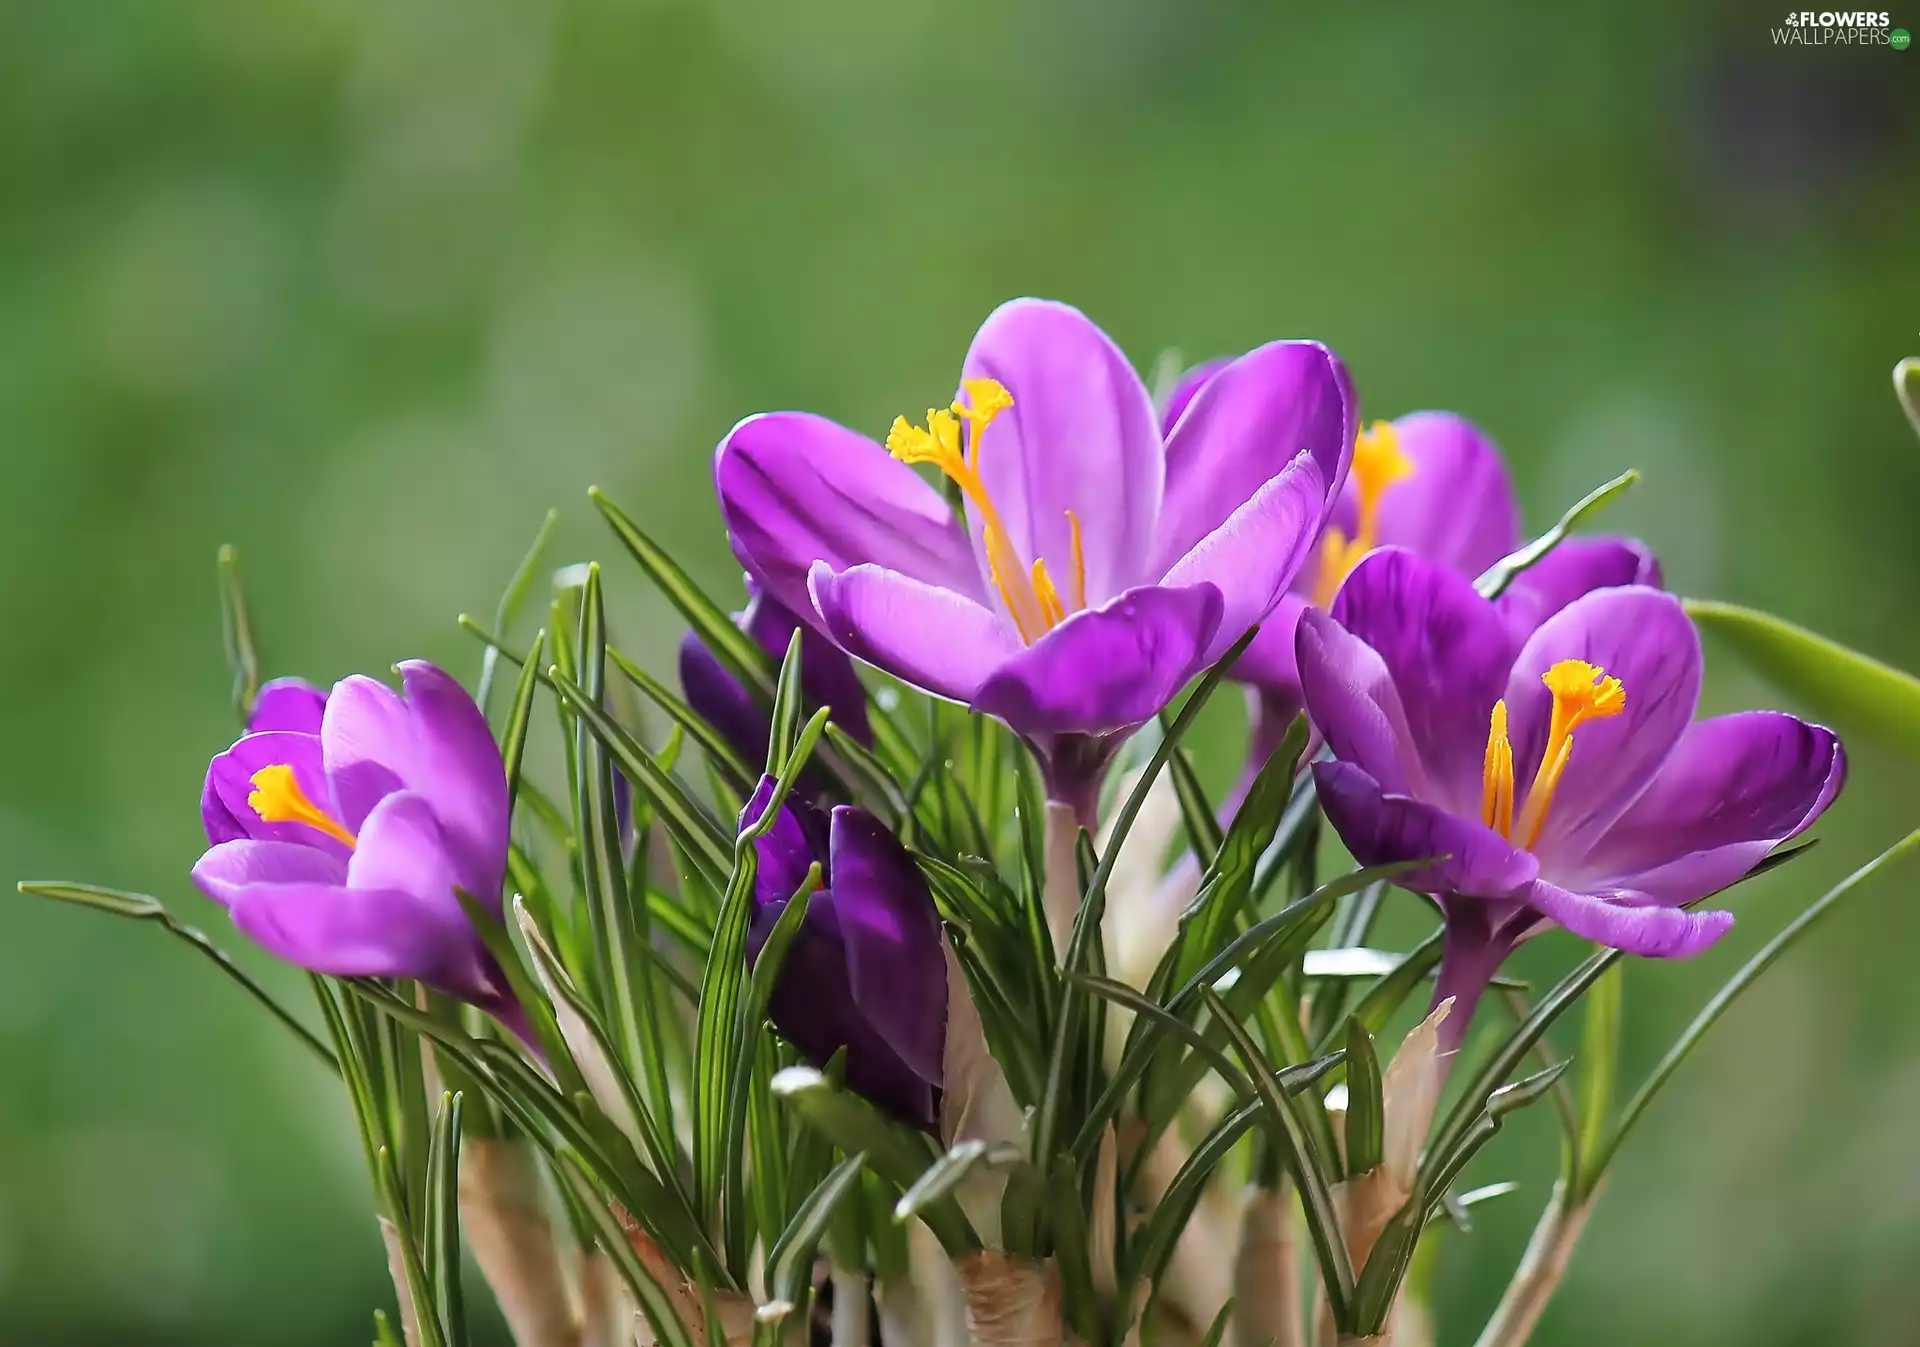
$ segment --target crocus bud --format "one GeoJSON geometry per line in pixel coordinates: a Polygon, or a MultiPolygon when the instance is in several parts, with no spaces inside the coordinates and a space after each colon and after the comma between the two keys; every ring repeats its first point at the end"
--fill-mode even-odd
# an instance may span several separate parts
{"type": "MultiPolygon", "coordinates": [[[[772,828],[757,842],[758,866],[748,949],[755,960],[784,910],[817,863],[822,877],[769,1000],[770,1017],[783,1036],[818,1066],[845,1048],[847,1086],[903,1119],[930,1130],[936,1122],[948,1015],[947,972],[941,927],[930,891],[908,851],[869,811],[844,805],[825,812],[795,794],[784,803],[772,828]]],[[[757,820],[772,798],[776,783],[765,777],[741,814],[742,828],[757,820]]]]}
{"type": "MultiPolygon", "coordinates": [[[[679,659],[680,676],[687,703],[710,723],[748,763],[764,762],[771,730],[771,715],[720,662],[691,630],[683,639],[679,659]]],[[[849,657],[811,628],[803,633],[801,644],[801,691],[808,711],[821,706],[829,707],[834,723],[862,744],[872,743],[864,691],[849,657]]],[[[740,627],[776,660],[783,659],[800,620],[778,602],[757,590],[749,580],[750,602],[736,618],[740,627]]]]}

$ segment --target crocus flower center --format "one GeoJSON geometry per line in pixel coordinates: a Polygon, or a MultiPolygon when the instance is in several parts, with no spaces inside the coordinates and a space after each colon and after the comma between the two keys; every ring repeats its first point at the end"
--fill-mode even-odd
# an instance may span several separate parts
{"type": "Polygon", "coordinates": [[[1571,757],[1574,730],[1587,721],[1613,717],[1625,710],[1626,694],[1620,679],[1606,675],[1603,669],[1578,659],[1556,662],[1541,677],[1554,698],[1547,743],[1516,825],[1513,751],[1508,735],[1508,712],[1504,700],[1494,703],[1483,769],[1483,822],[1510,840],[1518,836],[1522,847],[1531,851],[1538,839],[1554,794],[1571,757]]]}
{"type": "Polygon", "coordinates": [[[1029,645],[1086,605],[1085,566],[1080,523],[1074,510],[1065,511],[1070,530],[1072,571],[1068,593],[1064,598],[1050,575],[1044,558],[1035,558],[1029,567],[1014,548],[979,470],[982,435],[996,417],[1014,404],[1005,387],[991,379],[963,380],[967,402],[955,401],[947,410],[929,409],[924,429],[897,417],[887,437],[887,449],[897,459],[910,464],[931,463],[956,484],[979,516],[990,574],[1024,643],[1029,645]]]}
{"type": "Polygon", "coordinates": [[[1350,539],[1339,526],[1329,525],[1324,531],[1313,599],[1317,607],[1329,608],[1344,579],[1377,544],[1380,505],[1389,488],[1415,474],[1415,463],[1399,446],[1393,424],[1377,421],[1357,434],[1350,472],[1356,487],[1356,531],[1350,539]]]}
{"type": "Polygon", "coordinates": [[[248,804],[265,823],[295,822],[311,827],[353,849],[357,840],[354,834],[312,801],[301,788],[290,765],[276,764],[259,769],[250,779],[254,788],[248,798],[248,804]]]}

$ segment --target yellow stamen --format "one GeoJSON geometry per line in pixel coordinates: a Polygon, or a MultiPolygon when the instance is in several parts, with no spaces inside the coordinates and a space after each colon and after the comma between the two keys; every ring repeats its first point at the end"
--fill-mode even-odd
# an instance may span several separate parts
{"type": "Polygon", "coordinates": [[[1015,404],[1010,393],[994,379],[963,379],[964,401],[954,401],[947,410],[930,409],[924,429],[897,417],[886,440],[891,456],[908,464],[931,463],[955,483],[978,515],[990,575],[1023,642],[1030,645],[1064,620],[1069,612],[1086,608],[1085,567],[1079,520],[1072,510],[1066,511],[1072,537],[1072,610],[1067,609],[1041,557],[1028,567],[1016,552],[979,471],[982,436],[995,419],[1015,404]]]}
{"type": "Polygon", "coordinates": [[[1506,837],[1512,833],[1514,778],[1512,746],[1508,734],[1508,712],[1504,700],[1499,700],[1493,708],[1483,770],[1483,823],[1506,837]]]}
{"type": "Polygon", "coordinates": [[[1350,471],[1356,494],[1356,530],[1351,539],[1337,526],[1330,526],[1324,531],[1320,564],[1315,586],[1314,603],[1323,608],[1330,606],[1345,578],[1378,543],[1379,506],[1389,488],[1414,475],[1417,466],[1399,446],[1394,426],[1387,422],[1376,422],[1357,433],[1350,471]]]}
{"type": "MultiPolygon", "coordinates": [[[[1502,830],[1504,836],[1518,836],[1522,847],[1531,850],[1537,843],[1560,780],[1571,759],[1574,731],[1583,723],[1620,715],[1626,707],[1626,693],[1620,679],[1606,675],[1603,669],[1581,660],[1562,660],[1545,672],[1542,677],[1554,700],[1547,741],[1517,824],[1502,830]]],[[[1494,728],[1505,741],[1505,705],[1497,705],[1494,714],[1494,728]]],[[[1492,787],[1493,746],[1490,734],[1488,759],[1489,791],[1492,787]]],[[[1508,751],[1509,794],[1510,790],[1511,756],[1508,751]]]]}
{"type": "Polygon", "coordinates": [[[1065,513],[1070,526],[1072,570],[1072,595],[1075,612],[1087,608],[1086,589],[1086,569],[1081,527],[1079,519],[1075,511],[1069,509],[1065,513]]]}
{"type": "Polygon", "coordinates": [[[275,764],[263,768],[253,774],[250,781],[255,788],[248,797],[248,804],[265,823],[295,822],[311,827],[341,842],[350,848],[356,846],[356,836],[309,799],[300,786],[290,764],[275,764]]]}

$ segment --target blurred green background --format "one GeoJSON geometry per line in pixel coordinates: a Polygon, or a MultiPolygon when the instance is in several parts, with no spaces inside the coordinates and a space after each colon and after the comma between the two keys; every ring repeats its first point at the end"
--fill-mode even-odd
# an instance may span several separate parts
{"type": "MultiPolygon", "coordinates": [[[[423,653],[470,674],[480,655],[452,618],[487,612],[549,503],[566,512],[559,560],[606,558],[623,641],[666,668],[676,630],[584,502],[600,482],[717,587],[734,583],[707,481],[710,446],[749,411],[804,406],[873,430],[946,394],[974,325],[1003,297],[1036,293],[1079,303],[1147,367],[1169,346],[1197,358],[1285,335],[1325,338],[1348,359],[1372,416],[1451,406],[1478,418],[1510,452],[1533,527],[1625,465],[1647,477],[1609,522],[1649,537],[1678,589],[1764,605],[1898,662],[1920,666],[1920,451],[1887,390],[1893,361],[1920,350],[1920,52],[1774,46],[1772,5],[1262,5],[1213,0],[988,0],[11,0],[0,8],[0,750],[0,875],[71,876],[155,892],[227,939],[223,917],[190,889],[201,769],[232,734],[211,564],[220,541],[240,545],[271,670],[327,679],[423,653]]],[[[0,1343],[59,1344],[359,1343],[388,1291],[344,1104],[270,1023],[185,951],[148,931],[10,897],[0,977],[0,1343]]],[[[1913,880],[1893,880],[1844,910],[1727,1021],[1629,1148],[1541,1343],[1910,1344],[1920,1304],[1919,1013],[1913,880]]],[[[1854,779],[1814,856],[1742,894],[1736,934],[1696,964],[1630,968],[1628,1071],[1644,1069],[1691,1007],[1799,904],[1917,820],[1912,768],[1856,742],[1854,779]]],[[[1545,1193],[1555,1145],[1544,1109],[1502,1139],[1493,1168],[1528,1184],[1447,1249],[1437,1293],[1443,1343],[1471,1341],[1545,1193]]],[[[1719,651],[1711,701],[1753,705],[1767,696],[1719,651]]],[[[298,978],[240,955],[296,998],[298,978]]]]}

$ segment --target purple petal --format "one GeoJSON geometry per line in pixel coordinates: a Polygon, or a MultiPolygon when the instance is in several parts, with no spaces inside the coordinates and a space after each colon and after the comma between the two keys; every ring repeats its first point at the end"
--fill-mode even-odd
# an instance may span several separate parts
{"type": "Polygon", "coordinates": [[[1313,767],[1318,796],[1328,820],[1357,861],[1365,867],[1444,855],[1443,861],[1394,878],[1393,883],[1420,892],[1490,898],[1510,897],[1533,881],[1539,869],[1534,858],[1476,820],[1461,817],[1409,797],[1384,792],[1374,778],[1348,762],[1318,762],[1313,767]]]}
{"type": "Polygon", "coordinates": [[[1182,589],[1144,587],[1129,592],[1099,608],[1080,612],[1004,663],[981,685],[972,702],[974,710],[1001,719],[1022,736],[1075,732],[1096,735],[1137,726],[1159,712],[1198,669],[1219,624],[1222,601],[1216,588],[1205,584],[1182,589]]]}
{"type": "MultiPolygon", "coordinates": [[[[1010,392],[1014,404],[993,422],[978,449],[977,467],[1015,550],[1028,566],[1041,557],[1057,582],[1074,573],[1070,509],[1080,522],[1087,601],[1094,606],[1143,581],[1162,495],[1163,448],[1149,393],[1119,348],[1079,310],[1050,300],[1016,299],[1000,306],[979,329],[964,362],[963,378],[994,378],[1010,392]]],[[[968,504],[982,574],[987,574],[979,516],[968,504]]]]}
{"type": "Polygon", "coordinates": [[[416,735],[416,749],[406,786],[426,798],[445,833],[461,884],[473,897],[498,909],[508,850],[509,808],[503,761],[483,713],[457,680],[430,663],[410,660],[399,666],[416,735]]]}
{"type": "Polygon", "coordinates": [[[1232,362],[1233,357],[1219,357],[1197,364],[1189,369],[1181,376],[1168,396],[1161,414],[1162,436],[1170,437],[1180,418],[1199,391],[1216,374],[1232,362]]]}
{"type": "Polygon", "coordinates": [[[1626,891],[1576,893],[1539,879],[1528,889],[1527,904],[1574,934],[1604,946],[1648,957],[1685,957],[1698,953],[1719,939],[1733,925],[1733,914],[1723,911],[1690,911],[1654,904],[1650,896],[1626,891]]]}
{"type": "Polygon", "coordinates": [[[1586,857],[1576,888],[1622,888],[1646,893],[1659,902],[1678,905],[1710,894],[1742,877],[1778,844],[1802,832],[1827,808],[1845,781],[1846,761],[1840,741],[1831,731],[1780,712],[1756,711],[1708,719],[1691,725],[1658,776],[1586,857]]]}
{"type": "Polygon", "coordinates": [[[280,730],[315,735],[319,733],[327,695],[325,691],[299,678],[279,678],[263,684],[258,692],[246,727],[250,733],[280,730]]]}
{"type": "Polygon", "coordinates": [[[750,765],[764,760],[771,731],[771,715],[723,665],[691,629],[681,639],[678,662],[680,682],[687,704],[725,739],[750,765]]]}
{"type": "Polygon", "coordinates": [[[341,857],[304,845],[280,841],[237,840],[218,844],[205,853],[192,871],[193,881],[213,900],[231,908],[244,889],[257,883],[345,886],[348,863],[341,857]]]}
{"type": "Polygon", "coordinates": [[[1311,552],[1325,510],[1327,491],[1312,455],[1303,451],[1278,475],[1268,481],[1169,570],[1164,581],[1168,587],[1208,583],[1220,590],[1223,602],[1222,620],[1202,664],[1212,664],[1251,626],[1262,622],[1287,592],[1287,587],[1311,552]]]}
{"type": "Polygon", "coordinates": [[[1257,348],[1227,365],[1200,389],[1175,427],[1166,447],[1166,490],[1160,518],[1155,570],[1163,575],[1305,449],[1312,454],[1331,503],[1345,479],[1356,431],[1357,403],[1344,365],[1326,348],[1313,342],[1276,342],[1257,348]]]}
{"type": "Polygon", "coordinates": [[[1380,500],[1378,543],[1401,546],[1472,579],[1515,549],[1519,543],[1519,517],[1511,480],[1499,451],[1485,434],[1465,418],[1449,412],[1423,411],[1393,421],[1399,447],[1414,463],[1414,475],[1388,488],[1380,500]]]}
{"type": "MultiPolygon", "coordinates": [[[[422,908],[437,909],[450,918],[463,914],[454,889],[465,886],[453,853],[452,840],[442,826],[430,801],[420,794],[404,790],[385,797],[365,821],[347,870],[347,884],[357,890],[394,890],[409,893],[422,908]]],[[[484,901],[488,895],[471,894],[484,901]]]]}
{"type": "Polygon", "coordinates": [[[1565,539],[1540,561],[1518,575],[1498,601],[1504,619],[1520,641],[1572,601],[1596,589],[1635,585],[1659,588],[1662,584],[1660,565],[1649,549],[1638,540],[1608,537],[1565,539]]]}
{"type": "Polygon", "coordinates": [[[999,615],[957,591],[931,586],[878,566],[863,565],[838,573],[819,563],[811,576],[812,600],[828,636],[845,651],[906,682],[945,698],[968,702],[990,674],[1022,649],[1013,628],[999,615]]]}
{"type": "Polygon", "coordinates": [[[715,475],[722,513],[737,558],[773,597],[803,619],[814,611],[807,590],[808,570],[818,561],[839,572],[868,562],[921,582],[984,602],[985,594],[969,543],[944,499],[908,465],[894,459],[881,444],[824,418],[804,413],[774,413],[751,417],[734,428],[716,451],[715,475]]]}
{"type": "Polygon", "coordinates": [[[1428,787],[1416,794],[1451,811],[1476,818],[1480,814],[1484,760],[1493,705],[1503,691],[1516,649],[1494,606],[1476,592],[1470,579],[1436,562],[1395,547],[1370,553],[1344,582],[1331,611],[1335,621],[1378,653],[1397,691],[1428,787]]]}
{"type": "Polygon", "coordinates": [[[1575,873],[1585,855],[1655,777],[1691,723],[1698,701],[1703,663],[1696,631],[1676,598],[1644,586],[1597,590],[1569,604],[1530,636],[1515,661],[1506,692],[1516,776],[1516,811],[1524,808],[1528,788],[1545,749],[1553,702],[1541,676],[1555,663],[1570,659],[1587,661],[1622,681],[1626,700],[1621,714],[1583,725],[1574,731],[1572,752],[1534,850],[1548,874],[1575,873]]]}
{"type": "MultiPolygon", "coordinates": [[[[854,999],[835,895],[825,890],[813,894],[807,914],[791,945],[769,1001],[769,1014],[780,1033],[811,1062],[822,1067],[838,1052],[845,1048],[846,1082],[851,1089],[890,1112],[920,1127],[930,1126],[934,1118],[934,1087],[902,1061],[854,999]]],[[[784,900],[758,912],[749,936],[750,957],[755,958],[785,906],[784,900]]]]}
{"type": "MultiPolygon", "coordinates": [[[[817,861],[825,868],[828,857],[825,819],[804,802],[789,797],[780,810],[769,831],[756,840],[757,871],[755,878],[755,902],[763,907],[789,900],[804,882],[811,866],[817,861]]],[[[778,785],[774,777],[763,775],[755,792],[740,812],[739,825],[742,832],[759,820],[778,785]]]]}
{"type": "Polygon", "coordinates": [[[1430,789],[1397,689],[1381,655],[1323,611],[1308,608],[1298,622],[1296,655],[1307,714],[1337,760],[1358,766],[1390,793],[1424,796],[1430,789]]]}
{"type": "Polygon", "coordinates": [[[1309,602],[1296,592],[1282,596],[1262,624],[1259,633],[1239,658],[1228,676],[1259,688],[1263,693],[1296,704],[1300,697],[1300,682],[1296,654],[1297,629],[1309,602]]]}
{"type": "Polygon", "coordinates": [[[849,806],[839,806],[832,812],[831,837],[833,889],[853,1001],[902,1061],[926,1082],[937,1085],[942,1081],[947,1009],[947,973],[939,919],[928,886],[904,847],[871,813],[849,806]]]}
{"type": "Polygon", "coordinates": [[[348,850],[339,840],[307,824],[294,822],[266,823],[247,801],[254,789],[251,777],[261,769],[276,765],[291,765],[297,785],[313,804],[325,811],[330,799],[320,740],[311,735],[280,731],[245,735],[231,748],[211,761],[203,791],[202,814],[210,842],[218,843],[243,838],[279,841],[317,849],[329,855],[344,858],[348,850]]]}
{"type": "Polygon", "coordinates": [[[396,691],[365,675],[353,675],[337,684],[330,694],[320,736],[333,802],[343,825],[355,832],[382,798],[404,787],[414,765],[415,729],[405,703],[396,691]]]}
{"type": "Polygon", "coordinates": [[[400,890],[364,890],[313,883],[261,883],[240,891],[231,908],[236,927],[270,952],[305,969],[334,976],[413,978],[474,1001],[497,1001],[499,992],[488,972],[484,950],[461,916],[450,917],[438,908],[423,908],[411,894],[400,890]]]}

